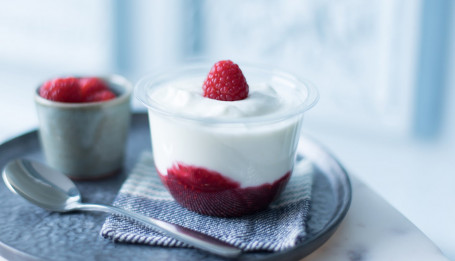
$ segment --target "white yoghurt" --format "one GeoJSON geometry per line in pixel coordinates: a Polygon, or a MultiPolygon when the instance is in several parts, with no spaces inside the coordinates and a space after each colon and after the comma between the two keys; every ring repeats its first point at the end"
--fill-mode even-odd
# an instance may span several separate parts
{"type": "Polygon", "coordinates": [[[163,86],[149,94],[151,99],[162,105],[165,110],[183,115],[194,116],[203,118],[230,119],[255,117],[267,115],[268,116],[283,113],[296,106],[297,99],[288,92],[281,93],[271,86],[266,83],[260,83],[250,87],[250,91],[247,99],[236,101],[221,101],[204,97],[202,94],[202,84],[200,79],[193,79],[191,80],[179,81],[163,86]]]}
{"type": "Polygon", "coordinates": [[[257,123],[253,124],[246,123],[212,124],[204,123],[204,118],[227,119],[238,119],[262,117],[269,117],[275,115],[286,114],[298,105],[306,97],[300,97],[288,90],[262,83],[251,85],[249,95],[246,99],[238,101],[220,101],[202,97],[202,81],[187,81],[173,82],[150,91],[149,96],[154,102],[159,104],[161,109],[174,114],[197,117],[201,119],[200,121],[187,120],[177,117],[169,117],[150,109],[149,114],[153,149],[156,167],[161,174],[167,175],[167,169],[171,168],[177,162],[218,172],[224,176],[240,183],[242,187],[255,186],[272,183],[287,173],[292,170],[300,129],[301,115],[292,117],[276,122],[257,123]]]}

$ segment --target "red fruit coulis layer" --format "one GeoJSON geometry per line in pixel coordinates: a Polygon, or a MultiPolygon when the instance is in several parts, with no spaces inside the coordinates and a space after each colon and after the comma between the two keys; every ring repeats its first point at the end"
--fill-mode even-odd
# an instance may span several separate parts
{"type": "Polygon", "coordinates": [[[190,210],[201,214],[222,217],[232,217],[250,214],[265,209],[281,192],[285,187],[291,175],[290,170],[272,184],[268,183],[258,186],[246,187],[242,188],[239,183],[216,172],[205,168],[185,165],[186,164],[178,163],[171,168],[167,170],[167,175],[163,175],[159,173],[162,181],[166,186],[176,201],[184,207],[190,210]]]}

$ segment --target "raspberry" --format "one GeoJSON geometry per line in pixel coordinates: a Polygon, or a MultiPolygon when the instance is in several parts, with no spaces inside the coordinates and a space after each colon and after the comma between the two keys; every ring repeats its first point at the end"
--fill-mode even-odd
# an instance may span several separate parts
{"type": "Polygon", "coordinates": [[[40,96],[53,101],[73,103],[76,102],[89,102],[106,101],[115,98],[116,96],[109,88],[107,84],[101,79],[92,77],[88,78],[82,78],[78,79],[74,77],[69,77],[67,78],[59,78],[47,81],[41,87],[39,91],[40,96]]]}
{"type": "Polygon", "coordinates": [[[249,87],[243,74],[238,65],[229,60],[224,60],[218,62],[214,64],[202,86],[203,92],[203,96],[213,99],[225,101],[233,101],[245,99],[248,95],[249,87]]]}
{"type": "Polygon", "coordinates": [[[98,78],[92,77],[88,78],[83,78],[79,79],[80,88],[81,96],[83,101],[86,102],[89,97],[94,95],[96,93],[102,91],[109,90],[109,88],[107,84],[102,80],[98,78]]]}
{"type": "Polygon", "coordinates": [[[108,90],[103,90],[94,93],[86,98],[84,101],[85,102],[92,102],[105,101],[110,100],[115,98],[116,96],[112,91],[108,90]]]}
{"type": "Polygon", "coordinates": [[[60,102],[75,103],[82,102],[78,79],[73,77],[66,78],[59,78],[47,81],[40,88],[39,92],[40,96],[49,100],[60,102]]]}

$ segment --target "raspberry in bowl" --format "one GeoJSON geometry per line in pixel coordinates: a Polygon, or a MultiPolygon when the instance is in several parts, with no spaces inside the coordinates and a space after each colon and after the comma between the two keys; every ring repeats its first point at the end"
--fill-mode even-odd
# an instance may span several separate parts
{"type": "Polygon", "coordinates": [[[319,97],[315,88],[291,75],[277,70],[251,65],[239,66],[231,61],[227,60],[213,64],[203,63],[193,64],[169,71],[152,74],[141,79],[135,87],[136,96],[148,107],[153,151],[155,166],[163,183],[177,202],[187,209],[206,215],[225,217],[241,216],[254,213],[264,209],[276,198],[285,187],[292,173],[297,145],[299,138],[303,113],[315,105],[319,97]]]}
{"type": "Polygon", "coordinates": [[[127,135],[130,122],[130,104],[132,88],[131,83],[121,76],[113,75],[106,77],[60,77],[47,80],[36,89],[35,100],[39,123],[39,137],[46,160],[49,165],[59,170],[74,179],[91,179],[104,177],[114,173],[122,166],[127,135]]]}

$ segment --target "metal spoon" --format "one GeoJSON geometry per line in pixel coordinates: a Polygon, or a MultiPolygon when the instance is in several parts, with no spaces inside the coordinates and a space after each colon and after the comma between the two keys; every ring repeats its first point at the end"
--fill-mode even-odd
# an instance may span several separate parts
{"type": "Polygon", "coordinates": [[[80,193],[75,185],[68,177],[53,169],[37,162],[23,159],[20,159],[9,162],[3,170],[3,180],[10,190],[20,195],[32,203],[38,206],[49,210],[58,212],[81,211],[98,211],[122,215],[141,222],[163,233],[188,244],[211,253],[226,257],[237,257],[242,251],[224,242],[212,237],[190,229],[135,213],[111,206],[106,205],[82,203],[80,193]]]}

